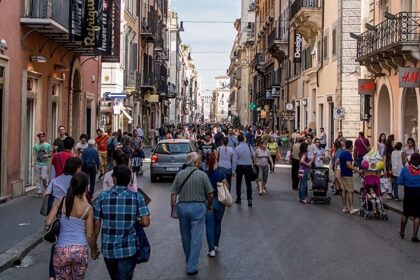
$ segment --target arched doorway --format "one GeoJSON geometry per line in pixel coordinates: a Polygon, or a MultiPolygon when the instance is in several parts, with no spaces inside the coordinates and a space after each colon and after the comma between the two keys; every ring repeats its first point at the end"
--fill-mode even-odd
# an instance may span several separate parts
{"type": "Polygon", "coordinates": [[[72,83],[71,110],[71,117],[70,121],[71,121],[70,125],[71,129],[71,136],[77,140],[80,134],[80,117],[81,113],[80,109],[81,105],[80,99],[81,91],[81,77],[79,69],[75,69],[72,83]]]}
{"type": "Polygon", "coordinates": [[[380,91],[378,96],[377,111],[376,118],[377,116],[377,133],[376,137],[378,137],[380,133],[384,133],[387,135],[391,134],[391,108],[390,97],[388,89],[385,85],[383,85],[380,91]]]}
{"type": "Polygon", "coordinates": [[[414,88],[407,88],[403,90],[402,113],[402,118],[403,138],[404,144],[409,137],[413,137],[417,146],[419,141],[418,132],[418,106],[416,92],[414,88]]]}

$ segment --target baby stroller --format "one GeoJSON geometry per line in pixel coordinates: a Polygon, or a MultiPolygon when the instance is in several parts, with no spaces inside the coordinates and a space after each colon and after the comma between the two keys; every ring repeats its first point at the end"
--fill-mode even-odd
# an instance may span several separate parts
{"type": "Polygon", "coordinates": [[[320,202],[328,204],[330,204],[331,200],[331,199],[327,194],[328,190],[329,174],[329,168],[319,167],[315,167],[313,170],[312,183],[312,187],[313,195],[311,199],[311,203],[315,203],[320,202]]]}
{"type": "Polygon", "coordinates": [[[143,162],[144,157],[145,159],[145,155],[142,149],[137,149],[133,151],[131,160],[131,164],[132,172],[137,174],[138,175],[142,176],[143,174],[142,168],[143,162]]]}
{"type": "Polygon", "coordinates": [[[362,185],[360,191],[361,203],[360,201],[361,209],[358,216],[364,216],[366,220],[374,218],[378,218],[384,220],[388,220],[388,216],[384,211],[382,199],[381,195],[380,182],[380,176],[376,173],[366,173],[362,180],[362,185]]]}

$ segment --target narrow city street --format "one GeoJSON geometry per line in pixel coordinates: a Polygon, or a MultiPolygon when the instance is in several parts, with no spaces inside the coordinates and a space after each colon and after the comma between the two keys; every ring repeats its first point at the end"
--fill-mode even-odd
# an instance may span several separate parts
{"type": "MultiPolygon", "coordinates": [[[[139,183],[152,198],[150,206],[152,224],[146,231],[152,246],[152,254],[149,262],[137,266],[134,279],[264,279],[417,279],[420,268],[419,246],[409,241],[411,234],[411,222],[407,225],[406,240],[401,240],[398,235],[399,220],[400,216],[388,210],[390,221],[372,220],[367,221],[356,215],[342,214],[339,197],[333,197],[331,205],[304,205],[298,203],[297,193],[291,190],[288,167],[277,167],[275,174],[270,174],[267,194],[259,197],[254,186],[254,206],[250,209],[245,202],[226,211],[223,223],[220,253],[214,258],[207,258],[206,240],[204,236],[198,276],[187,277],[177,221],[170,218],[169,195],[170,181],[150,184],[149,172],[139,179],[139,183]]],[[[0,274],[0,278],[5,280],[36,279],[47,279],[50,245],[42,243],[29,253],[22,263],[22,267],[11,268],[0,274]]],[[[103,259],[96,261],[90,260],[86,279],[109,279],[103,259]]]]}

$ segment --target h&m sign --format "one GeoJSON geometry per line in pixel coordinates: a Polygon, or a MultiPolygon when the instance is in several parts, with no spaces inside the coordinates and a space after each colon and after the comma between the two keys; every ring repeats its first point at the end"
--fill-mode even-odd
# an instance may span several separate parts
{"type": "Polygon", "coordinates": [[[399,69],[399,84],[400,88],[419,88],[420,86],[420,68],[404,67],[400,68],[399,69]]]}
{"type": "Polygon", "coordinates": [[[358,91],[359,95],[372,95],[375,93],[376,89],[376,85],[375,80],[371,79],[359,79],[358,82],[358,91]]]}

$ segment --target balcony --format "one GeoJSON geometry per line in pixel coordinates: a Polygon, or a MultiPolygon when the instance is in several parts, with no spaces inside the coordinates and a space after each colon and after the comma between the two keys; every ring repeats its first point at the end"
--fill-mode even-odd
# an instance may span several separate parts
{"type": "Polygon", "coordinates": [[[420,57],[420,49],[419,45],[420,35],[420,13],[410,12],[400,12],[394,16],[392,15],[387,19],[372,28],[359,35],[357,41],[357,56],[356,61],[362,65],[366,65],[371,72],[380,73],[384,67],[389,70],[393,67],[396,71],[397,68],[405,65],[407,61],[412,61],[415,63],[420,57]]]}
{"type": "Polygon", "coordinates": [[[284,59],[287,57],[288,49],[288,21],[280,19],[280,16],[275,22],[275,26],[274,28],[268,37],[268,46],[267,51],[275,58],[279,61],[284,59]]]}
{"type": "Polygon", "coordinates": [[[126,70],[124,73],[125,77],[124,79],[124,83],[125,89],[135,90],[137,86],[139,75],[140,77],[140,73],[138,71],[132,70],[126,70]]]}
{"type": "Polygon", "coordinates": [[[142,12],[140,33],[142,40],[146,43],[154,43],[156,42],[157,34],[157,25],[158,21],[157,14],[156,10],[152,7],[146,4],[145,3],[142,7],[142,12]]]}
{"type": "Polygon", "coordinates": [[[309,41],[313,35],[320,31],[322,27],[322,0],[296,0],[291,4],[290,11],[290,16],[289,18],[290,22],[290,26],[297,31],[302,34],[305,40],[309,41]]]}
{"type": "Polygon", "coordinates": [[[53,1],[49,0],[24,0],[24,8],[23,15],[20,20],[21,23],[33,29],[36,29],[38,32],[52,36],[58,36],[69,37],[70,10],[71,11],[70,1],[60,0],[53,1]]]}

